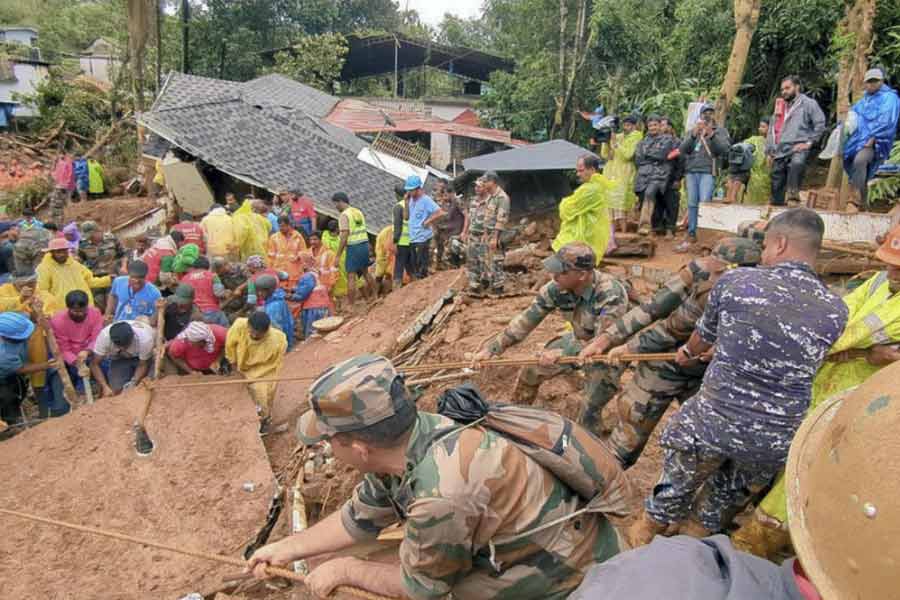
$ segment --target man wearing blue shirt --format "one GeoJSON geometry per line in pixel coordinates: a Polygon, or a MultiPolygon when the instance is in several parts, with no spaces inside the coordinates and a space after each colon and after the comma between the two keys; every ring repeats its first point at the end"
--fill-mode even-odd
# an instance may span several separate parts
{"type": "Polygon", "coordinates": [[[134,320],[142,316],[147,317],[151,325],[155,326],[157,319],[156,301],[161,297],[161,293],[153,284],[146,281],[149,266],[144,262],[139,260],[131,263],[128,268],[128,275],[114,278],[107,303],[105,318],[107,323],[126,320],[134,320]]]}
{"type": "Polygon", "coordinates": [[[407,178],[404,188],[409,198],[409,222],[410,246],[413,259],[413,273],[416,278],[421,279],[427,277],[430,254],[430,242],[433,236],[431,224],[443,217],[445,213],[430,196],[423,191],[421,178],[415,175],[411,175],[407,178]]]}

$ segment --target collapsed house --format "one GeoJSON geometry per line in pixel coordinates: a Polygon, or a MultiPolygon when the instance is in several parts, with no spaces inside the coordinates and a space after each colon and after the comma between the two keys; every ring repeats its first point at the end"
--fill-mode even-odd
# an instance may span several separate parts
{"type": "MultiPolygon", "coordinates": [[[[396,200],[394,188],[409,175],[419,175],[428,188],[444,174],[430,167],[430,151],[392,135],[406,130],[391,126],[389,114],[385,122],[384,111],[359,100],[344,100],[279,75],[268,75],[246,82],[235,82],[171,72],[150,110],[138,116],[138,121],[152,133],[143,149],[144,156],[155,160],[171,153],[177,157],[163,162],[163,172],[182,208],[194,213],[202,213],[241,183],[248,193],[292,191],[311,197],[319,214],[338,217],[330,199],[335,192],[344,191],[365,214],[370,234],[391,223],[391,209],[396,200]],[[376,134],[371,145],[356,133],[376,134]],[[368,117],[360,123],[359,114],[368,117]]],[[[428,118],[427,127],[441,126],[496,140],[504,148],[510,133],[428,118]]],[[[480,150],[492,151],[492,145],[480,150]]]]}

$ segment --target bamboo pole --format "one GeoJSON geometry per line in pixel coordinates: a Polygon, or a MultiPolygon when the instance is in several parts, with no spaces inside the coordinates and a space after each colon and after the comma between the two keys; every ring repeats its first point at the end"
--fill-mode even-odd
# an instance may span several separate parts
{"type": "MultiPolygon", "coordinates": [[[[481,361],[462,361],[403,367],[398,370],[408,375],[435,372],[442,370],[457,369],[470,369],[475,370],[490,366],[505,367],[511,367],[534,366],[539,364],[539,358],[514,358],[510,359],[493,359],[481,361]]],[[[653,361],[670,361],[675,359],[677,353],[648,353],[646,354],[624,354],[612,358],[607,355],[598,356],[587,359],[582,359],[578,357],[562,357],[554,364],[582,366],[586,364],[640,362],[653,361]]],[[[273,377],[253,379],[227,379],[212,381],[166,385],[153,385],[159,389],[177,389],[194,388],[225,385],[313,381],[318,376],[292,376],[290,377],[273,377]]]]}
{"type": "MultiPolygon", "coordinates": [[[[184,549],[154,541],[92,527],[75,524],[12,510],[0,508],[0,514],[6,515],[67,529],[113,539],[214,562],[222,563],[246,569],[247,562],[242,559],[196,550],[184,549]]],[[[306,581],[305,577],[290,570],[278,567],[268,566],[265,570],[267,575],[281,577],[302,584],[306,581]]],[[[336,591],[350,594],[368,600],[395,600],[391,598],[369,592],[355,587],[341,586],[336,591]]]]}

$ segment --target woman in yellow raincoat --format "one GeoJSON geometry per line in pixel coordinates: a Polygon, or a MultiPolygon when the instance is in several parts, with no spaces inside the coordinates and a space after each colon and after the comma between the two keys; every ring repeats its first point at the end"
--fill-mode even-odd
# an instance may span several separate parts
{"type": "Polygon", "coordinates": [[[636,174],[636,166],[634,160],[634,155],[638,144],[643,138],[643,133],[636,128],[637,119],[629,115],[622,119],[622,132],[615,134],[610,143],[604,143],[601,147],[601,157],[607,161],[603,169],[603,175],[623,188],[624,197],[622,203],[622,209],[613,209],[613,217],[618,231],[624,232],[627,213],[635,206],[637,199],[634,189],[634,182],[636,174]]]}
{"type": "Polygon", "coordinates": [[[578,160],[576,167],[577,175],[582,183],[573,194],[563,199],[559,204],[560,230],[552,245],[554,251],[571,242],[579,241],[589,244],[594,251],[599,265],[606,252],[610,236],[610,208],[622,208],[623,189],[598,172],[600,163],[596,157],[586,156],[578,160]]]}
{"type": "Polygon", "coordinates": [[[763,205],[768,204],[771,194],[771,170],[765,150],[769,124],[768,119],[762,119],[759,124],[758,135],[748,138],[744,141],[754,146],[754,160],[749,179],[743,200],[743,204],[763,205]]]}
{"type": "Polygon", "coordinates": [[[271,224],[267,217],[257,212],[254,205],[260,201],[248,197],[232,216],[239,249],[241,262],[246,261],[249,257],[254,255],[263,256],[267,255],[267,244],[271,228],[271,224]]]}
{"type": "MultiPolygon", "coordinates": [[[[37,283],[35,275],[13,277],[12,282],[0,285],[0,312],[21,312],[30,318],[36,325],[28,343],[28,363],[43,363],[48,361],[49,355],[46,339],[46,331],[39,322],[40,315],[35,309],[41,305],[41,313],[48,318],[65,307],[51,292],[36,289],[37,283]]],[[[38,371],[29,375],[32,385],[36,390],[45,386],[46,382],[46,371],[38,371]]]]}
{"type": "MultiPolygon", "coordinates": [[[[900,226],[892,231],[876,254],[879,259],[888,264],[888,269],[878,273],[843,299],[849,309],[849,318],[845,331],[832,348],[825,362],[814,379],[810,412],[821,402],[861,384],[883,367],[900,359],[900,226]]],[[[734,534],[733,540],[737,548],[771,559],[788,543],[787,526],[787,500],[782,473],[771,491],[760,504],[754,518],[734,534]]]]}

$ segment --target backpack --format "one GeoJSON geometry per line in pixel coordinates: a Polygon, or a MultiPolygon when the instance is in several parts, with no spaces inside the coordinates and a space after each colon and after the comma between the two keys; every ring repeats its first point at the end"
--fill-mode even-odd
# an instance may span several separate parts
{"type": "Polygon", "coordinates": [[[730,169],[734,172],[747,172],[752,169],[754,162],[754,149],[753,145],[746,143],[739,143],[731,146],[728,155],[728,161],[730,169]]]}
{"type": "Polygon", "coordinates": [[[473,384],[464,385],[444,391],[438,399],[438,413],[468,427],[478,425],[498,433],[555,476],[589,504],[577,513],[594,512],[625,517],[629,511],[628,501],[631,496],[630,484],[618,460],[606,444],[578,424],[555,413],[531,407],[511,404],[488,404],[473,384]]]}

